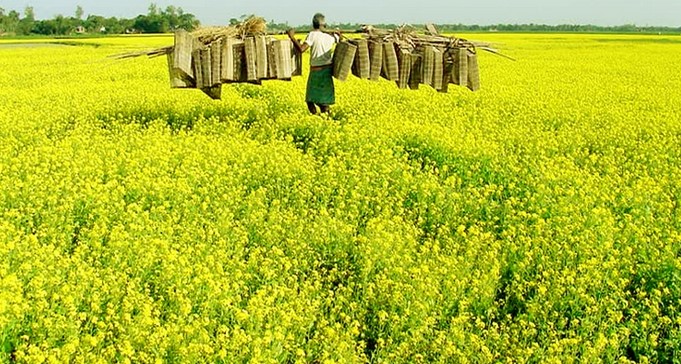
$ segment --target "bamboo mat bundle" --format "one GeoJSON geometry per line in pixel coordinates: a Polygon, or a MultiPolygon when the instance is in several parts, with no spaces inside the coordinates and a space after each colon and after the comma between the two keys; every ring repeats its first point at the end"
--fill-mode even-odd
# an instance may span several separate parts
{"type": "Polygon", "coordinates": [[[455,62],[457,75],[458,75],[458,82],[454,83],[462,86],[466,86],[468,81],[468,74],[469,70],[468,63],[468,55],[466,50],[461,49],[457,49],[456,51],[451,53],[452,60],[455,62]]]}
{"type": "Polygon", "coordinates": [[[368,43],[369,60],[370,72],[370,80],[376,81],[380,78],[382,70],[383,62],[383,43],[378,41],[373,41],[369,40],[368,43]]]}
{"type": "Polygon", "coordinates": [[[430,45],[423,46],[423,53],[422,76],[422,83],[428,85],[432,85],[435,63],[435,51],[436,51],[434,47],[430,45]]]}
{"type": "Polygon", "coordinates": [[[444,57],[443,53],[445,53],[439,49],[435,48],[433,50],[433,73],[430,86],[436,90],[442,92],[444,75],[444,57]]]}
{"type": "Polygon", "coordinates": [[[371,70],[370,66],[369,49],[369,45],[367,39],[355,39],[350,41],[353,45],[357,47],[354,63],[352,69],[352,74],[361,79],[369,79],[371,70]]]}
{"type": "MultiPolygon", "coordinates": [[[[198,88],[214,99],[220,99],[222,85],[226,83],[247,83],[260,84],[264,80],[289,80],[293,77],[302,75],[302,55],[296,51],[291,40],[278,40],[268,35],[264,18],[251,17],[234,26],[202,28],[190,33],[180,29],[174,33],[174,46],[139,52],[134,52],[113,56],[119,59],[146,56],[152,57],[166,55],[171,88],[198,88]]],[[[351,73],[361,79],[377,80],[383,78],[396,83],[399,88],[417,89],[424,84],[440,92],[448,92],[450,83],[477,91],[481,87],[478,57],[479,49],[502,55],[485,43],[473,42],[461,38],[441,36],[433,25],[428,25],[425,32],[419,32],[412,27],[404,26],[391,30],[379,29],[369,26],[359,30],[364,36],[358,39],[344,39],[335,47],[333,74],[335,78],[345,82],[351,73]]]]}
{"type": "Polygon", "coordinates": [[[273,44],[274,57],[275,77],[278,79],[290,80],[293,75],[299,71],[295,70],[297,61],[292,59],[291,54],[291,43],[289,40],[275,41],[273,44]]]}
{"type": "MultiPolygon", "coordinates": [[[[473,91],[480,90],[480,76],[477,50],[481,49],[503,56],[487,43],[473,42],[461,38],[441,36],[430,23],[426,28],[426,32],[422,33],[409,26],[403,26],[393,30],[378,29],[368,25],[361,30],[364,34],[362,39],[343,40],[339,43],[334,60],[336,67],[353,70],[353,74],[360,78],[375,80],[382,77],[390,81],[395,81],[399,88],[418,89],[420,84],[425,84],[440,92],[448,92],[450,84],[466,87],[473,91]],[[354,46],[358,51],[346,55],[348,46],[354,46]]],[[[334,75],[340,80],[347,79],[347,73],[334,75]]]]}
{"type": "Polygon", "coordinates": [[[398,75],[397,86],[402,89],[406,89],[410,84],[411,74],[413,66],[412,65],[412,54],[405,50],[400,50],[398,60],[398,68],[399,70],[398,75]]]}
{"type": "Polygon", "coordinates": [[[396,49],[393,43],[387,42],[382,42],[383,47],[382,70],[381,76],[385,78],[390,81],[397,81],[399,77],[399,69],[397,53],[396,49]]]}
{"type": "Polygon", "coordinates": [[[347,41],[341,42],[336,46],[334,53],[333,63],[334,67],[333,73],[334,77],[344,82],[350,74],[352,70],[353,65],[355,62],[355,58],[357,51],[357,46],[354,45],[347,41]]]}
{"type": "Polygon", "coordinates": [[[423,60],[424,58],[423,54],[413,53],[411,55],[412,62],[411,67],[411,72],[409,80],[409,88],[413,90],[418,90],[423,78],[423,72],[424,64],[423,60]]]}
{"type": "Polygon", "coordinates": [[[183,30],[176,31],[174,37],[174,46],[139,52],[128,53],[114,56],[119,59],[147,56],[151,57],[167,55],[170,84],[172,88],[196,88],[201,90],[213,99],[221,99],[221,85],[227,83],[247,83],[260,84],[264,80],[289,80],[294,76],[302,75],[302,55],[295,51],[293,44],[290,40],[279,40],[267,35],[265,19],[255,17],[250,17],[235,26],[213,27],[202,28],[190,33],[183,30]]]}

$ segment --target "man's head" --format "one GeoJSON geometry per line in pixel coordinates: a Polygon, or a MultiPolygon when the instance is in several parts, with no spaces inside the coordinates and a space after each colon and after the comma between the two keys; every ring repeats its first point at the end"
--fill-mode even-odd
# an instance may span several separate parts
{"type": "Polygon", "coordinates": [[[320,29],[325,27],[326,25],[324,14],[318,13],[313,16],[312,24],[313,22],[313,28],[316,29],[320,29]]]}

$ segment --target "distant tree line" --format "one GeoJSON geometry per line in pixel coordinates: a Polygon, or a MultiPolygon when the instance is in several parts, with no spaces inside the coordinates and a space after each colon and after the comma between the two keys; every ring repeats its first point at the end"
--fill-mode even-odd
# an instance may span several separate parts
{"type": "Polygon", "coordinates": [[[577,33],[581,32],[594,33],[681,33],[681,27],[676,28],[672,27],[648,26],[643,27],[632,24],[613,26],[582,25],[574,24],[551,25],[539,24],[507,24],[485,25],[442,24],[437,26],[441,31],[449,32],[456,31],[488,31],[511,32],[573,32],[577,33]]]}
{"type": "Polygon", "coordinates": [[[0,35],[17,35],[21,36],[34,34],[43,35],[68,35],[76,33],[102,33],[106,34],[139,33],[166,33],[178,29],[193,30],[200,26],[198,19],[192,14],[184,12],[182,8],[171,6],[162,9],[152,3],[146,15],[139,15],[133,19],[89,15],[84,19],[84,9],[79,5],[72,16],[56,15],[53,19],[37,20],[35,16],[34,8],[30,6],[25,8],[23,14],[15,10],[7,11],[0,7],[0,35]]]}
{"type": "MultiPolygon", "coordinates": [[[[436,28],[441,32],[445,33],[460,32],[545,32],[590,33],[681,33],[681,27],[641,26],[630,24],[615,26],[581,25],[568,24],[560,25],[532,24],[504,24],[482,25],[448,24],[435,24],[436,28]]],[[[361,28],[363,24],[351,23],[333,23],[328,27],[346,30],[352,30],[361,28]]],[[[396,24],[372,24],[375,28],[392,29],[399,27],[396,24]]],[[[311,30],[311,25],[293,27],[298,31],[307,31],[311,30]]],[[[268,24],[268,29],[285,27],[288,24],[276,24],[274,27],[268,24]]],[[[424,30],[425,24],[410,24],[415,28],[424,30]]]]}

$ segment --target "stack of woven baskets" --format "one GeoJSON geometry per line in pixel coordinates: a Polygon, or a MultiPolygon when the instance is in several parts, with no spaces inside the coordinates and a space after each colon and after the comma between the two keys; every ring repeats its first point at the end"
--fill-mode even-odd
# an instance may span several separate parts
{"type": "Polygon", "coordinates": [[[292,76],[302,75],[302,57],[294,48],[291,40],[280,40],[264,35],[250,35],[243,38],[231,36],[216,37],[207,43],[202,42],[200,38],[184,31],[177,31],[175,35],[175,45],[167,54],[169,71],[172,88],[199,88],[212,98],[217,99],[221,98],[221,84],[226,83],[246,82],[259,84],[263,80],[277,79],[282,80],[290,80],[292,76]]]}
{"type": "MultiPolygon", "coordinates": [[[[262,80],[287,80],[302,74],[302,56],[288,39],[277,39],[267,35],[264,18],[251,17],[234,26],[203,28],[191,33],[179,29],[175,34],[173,46],[147,51],[127,53],[113,57],[120,58],[130,58],[145,55],[152,57],[167,55],[171,88],[198,88],[215,100],[221,98],[221,85],[227,83],[249,83],[260,84],[262,80]]],[[[440,36],[431,25],[426,34],[418,33],[413,29],[405,26],[392,30],[381,30],[369,26],[359,30],[363,37],[351,39],[344,38],[337,46],[334,55],[334,76],[343,82],[352,74],[362,79],[377,80],[381,78],[396,82],[398,87],[416,89],[423,83],[441,92],[447,92],[450,84],[460,85],[476,91],[480,88],[477,48],[497,53],[487,45],[456,38],[440,36]]]]}
{"type": "Polygon", "coordinates": [[[334,56],[334,76],[343,82],[352,74],[362,79],[377,80],[381,77],[395,82],[399,88],[418,89],[420,84],[428,85],[441,92],[447,92],[449,84],[461,85],[475,91],[480,89],[480,80],[476,44],[463,39],[446,37],[435,34],[418,34],[413,30],[402,27],[391,31],[369,28],[362,39],[345,39],[338,44],[334,56]]]}

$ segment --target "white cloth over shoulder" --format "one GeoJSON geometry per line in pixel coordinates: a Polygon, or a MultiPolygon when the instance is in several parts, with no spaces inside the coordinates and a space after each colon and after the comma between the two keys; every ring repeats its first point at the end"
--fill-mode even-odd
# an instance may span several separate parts
{"type": "Polygon", "coordinates": [[[330,35],[318,30],[312,30],[305,39],[305,43],[309,45],[311,54],[310,63],[311,67],[323,66],[332,64],[333,58],[333,54],[332,52],[333,46],[338,40],[337,35],[330,35]]]}

